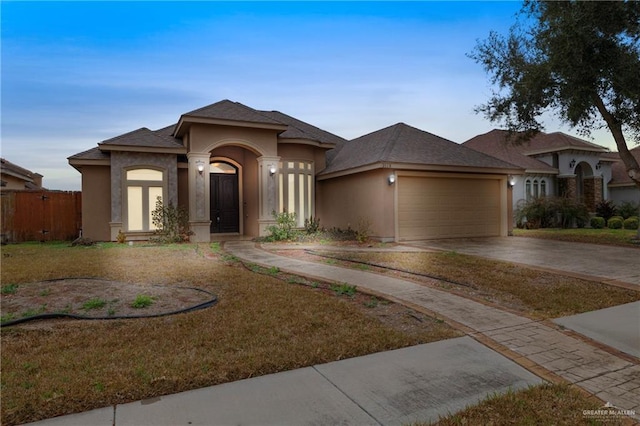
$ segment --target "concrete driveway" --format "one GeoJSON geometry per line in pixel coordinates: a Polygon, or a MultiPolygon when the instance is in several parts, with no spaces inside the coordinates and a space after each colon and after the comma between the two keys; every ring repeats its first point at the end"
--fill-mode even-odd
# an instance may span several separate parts
{"type": "Polygon", "coordinates": [[[420,241],[410,243],[414,246],[450,251],[534,266],[566,273],[577,276],[583,276],[602,281],[616,281],[640,286],[640,249],[579,243],[563,242],[531,238],[517,237],[497,237],[491,238],[456,239],[420,241]]]}

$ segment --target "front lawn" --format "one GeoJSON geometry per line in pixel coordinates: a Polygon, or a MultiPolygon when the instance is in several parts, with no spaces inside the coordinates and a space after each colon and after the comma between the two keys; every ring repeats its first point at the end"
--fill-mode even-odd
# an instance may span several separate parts
{"type": "Polygon", "coordinates": [[[562,241],[610,245],[615,245],[625,247],[633,247],[640,248],[639,240],[635,240],[637,234],[637,230],[621,229],[610,229],[606,228],[602,229],[582,228],[566,229],[547,228],[543,229],[513,229],[513,236],[548,239],[562,241]]]}
{"type": "Polygon", "coordinates": [[[11,425],[143,399],[211,385],[457,336],[458,332],[427,316],[414,321],[412,333],[379,320],[376,311],[412,318],[384,301],[337,294],[316,283],[304,286],[293,279],[285,281],[247,269],[232,258],[206,245],[183,245],[161,246],[103,244],[90,247],[69,247],[65,244],[23,244],[2,247],[2,287],[6,289],[5,300],[37,281],[67,277],[96,277],[131,283],[197,287],[218,295],[219,302],[213,307],[190,313],[151,319],[91,321],[60,320],[32,322],[1,329],[2,387],[1,424],[11,425]]]}
{"type": "Polygon", "coordinates": [[[330,251],[329,249],[312,253],[321,254],[329,258],[309,255],[309,260],[332,263],[341,262],[341,266],[349,266],[360,269],[364,268],[383,273],[402,273],[386,269],[377,269],[374,264],[384,268],[394,268],[425,276],[413,276],[416,280],[470,297],[483,300],[542,319],[554,318],[586,312],[640,300],[640,291],[610,286],[595,282],[538,270],[505,262],[492,260],[451,252],[414,252],[410,253],[378,252],[330,251]]]}

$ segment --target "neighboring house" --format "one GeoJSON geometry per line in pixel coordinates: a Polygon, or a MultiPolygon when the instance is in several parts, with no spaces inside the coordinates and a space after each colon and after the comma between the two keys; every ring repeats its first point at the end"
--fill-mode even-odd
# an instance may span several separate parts
{"type": "Polygon", "coordinates": [[[154,131],[144,128],[101,142],[97,147],[69,157],[69,163],[82,173],[84,236],[96,240],[115,240],[120,230],[131,240],[147,239],[153,231],[151,216],[157,198],[188,209],[193,241],[210,241],[211,234],[258,236],[267,234],[267,226],[274,224],[273,212],[296,212],[299,227],[311,216],[319,218],[324,227],[355,228],[366,221],[372,237],[384,241],[467,236],[507,235],[510,228],[511,193],[507,184],[508,175],[523,172],[521,168],[403,124],[398,124],[349,142],[340,137],[277,111],[260,111],[229,100],[223,101],[183,114],[176,124],[154,131]]]}
{"type": "Polygon", "coordinates": [[[542,196],[565,196],[584,202],[591,212],[595,211],[595,206],[603,200],[611,199],[614,193],[615,178],[612,174],[620,160],[606,148],[560,132],[548,133],[541,132],[526,143],[514,143],[509,138],[509,133],[504,130],[493,130],[485,134],[479,135],[467,141],[463,145],[522,167],[525,171],[524,175],[514,176],[513,183],[513,198],[514,208],[523,201],[542,196]]]}
{"type": "MultiPolygon", "coordinates": [[[[640,188],[632,181],[627,172],[625,166],[617,152],[609,153],[609,157],[616,160],[612,165],[612,178],[608,185],[609,193],[609,199],[613,201],[618,205],[623,202],[630,202],[640,204],[640,188]]],[[[639,163],[640,161],[640,146],[639,146],[629,150],[639,163]]]]}
{"type": "Polygon", "coordinates": [[[35,190],[42,189],[42,182],[43,176],[28,170],[8,161],[4,158],[0,158],[0,170],[1,174],[0,181],[0,188],[3,190],[35,190]]]}

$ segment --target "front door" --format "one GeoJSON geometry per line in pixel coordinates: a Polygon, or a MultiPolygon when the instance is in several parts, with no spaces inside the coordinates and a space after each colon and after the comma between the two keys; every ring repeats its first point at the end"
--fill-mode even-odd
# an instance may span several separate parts
{"type": "Polygon", "coordinates": [[[211,233],[234,233],[239,232],[239,207],[238,178],[238,174],[222,174],[212,173],[210,176],[210,195],[211,233]]]}

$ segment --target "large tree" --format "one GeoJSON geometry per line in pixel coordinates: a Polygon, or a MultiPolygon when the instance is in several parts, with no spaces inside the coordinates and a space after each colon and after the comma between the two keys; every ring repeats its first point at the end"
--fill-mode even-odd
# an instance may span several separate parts
{"type": "Polygon", "coordinates": [[[527,138],[543,129],[540,117],[546,112],[551,112],[586,136],[593,130],[606,127],[612,134],[621,158],[630,177],[640,189],[640,166],[627,147],[627,139],[640,143],[640,1],[536,1],[526,0],[518,18],[506,37],[492,32],[486,40],[479,42],[470,56],[484,67],[496,88],[487,103],[476,109],[492,121],[501,123],[509,129],[527,138]]]}

